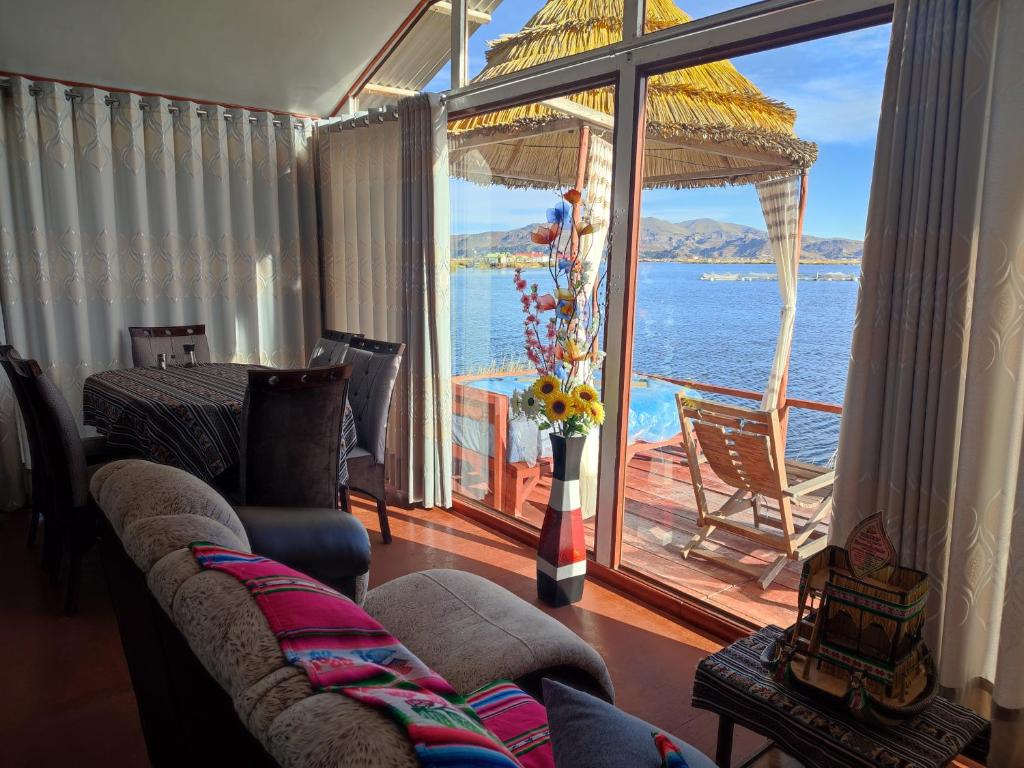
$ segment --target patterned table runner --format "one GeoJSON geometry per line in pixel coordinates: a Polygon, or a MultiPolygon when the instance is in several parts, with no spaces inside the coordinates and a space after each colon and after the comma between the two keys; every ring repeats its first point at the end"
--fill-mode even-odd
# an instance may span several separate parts
{"type": "Polygon", "coordinates": [[[800,760],[807,767],[846,768],[935,768],[946,765],[987,730],[987,721],[966,708],[939,697],[925,711],[893,728],[880,728],[860,722],[840,711],[776,683],[760,660],[762,652],[782,634],[782,628],[770,626],[702,660],[696,671],[693,689],[693,706],[713,711],[771,739],[784,751],[800,760]]]}
{"type": "MultiPolygon", "coordinates": [[[[127,447],[155,462],[178,467],[206,481],[210,481],[238,462],[240,450],[240,418],[250,369],[261,366],[215,363],[195,367],[137,368],[107,371],[86,378],[83,393],[84,423],[95,427],[113,445],[127,447]]],[[[343,457],[356,443],[355,422],[350,406],[346,405],[342,439],[343,457]]],[[[345,486],[348,481],[347,462],[339,462],[339,482],[345,486]]]]}

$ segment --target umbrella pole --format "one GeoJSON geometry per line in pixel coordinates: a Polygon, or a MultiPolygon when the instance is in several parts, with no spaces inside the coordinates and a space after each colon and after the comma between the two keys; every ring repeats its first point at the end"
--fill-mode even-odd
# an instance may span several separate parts
{"type": "MultiPolygon", "coordinates": [[[[799,279],[798,273],[806,208],[808,175],[806,169],[801,175],[798,217],[796,236],[795,257],[797,272],[794,279],[799,279]]],[[[787,435],[789,413],[786,396],[791,355],[791,348],[781,377],[778,398],[776,405],[779,411],[781,431],[784,443],[787,435]]]]}
{"type": "MultiPolygon", "coordinates": [[[[587,161],[589,153],[590,129],[589,125],[583,124],[580,129],[580,137],[578,150],[576,178],[574,188],[581,192],[586,182],[587,161]]],[[[578,227],[580,220],[581,200],[572,204],[572,215],[573,225],[571,247],[571,256],[574,260],[579,257],[580,239],[578,232],[578,227]]]]}

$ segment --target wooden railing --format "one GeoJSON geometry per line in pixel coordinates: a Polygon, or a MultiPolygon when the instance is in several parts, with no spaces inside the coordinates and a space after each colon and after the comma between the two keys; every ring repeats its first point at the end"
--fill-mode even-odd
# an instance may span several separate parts
{"type": "MultiPolygon", "coordinates": [[[[708,393],[754,400],[760,402],[764,395],[755,391],[729,387],[701,382],[693,380],[680,379],[654,374],[645,374],[646,376],[689,388],[708,393]]],[[[842,415],[842,409],[841,405],[805,399],[787,397],[786,403],[788,407],[842,415]]]]}
{"type": "MultiPolygon", "coordinates": [[[[753,400],[760,402],[764,394],[755,391],[713,384],[687,379],[677,379],[672,377],[656,374],[641,374],[647,377],[708,393],[753,400]]],[[[786,397],[786,405],[791,408],[841,415],[843,410],[842,405],[799,398],[786,397]]],[[[515,371],[503,372],[492,372],[463,375],[453,377],[453,384],[459,384],[492,377],[529,374],[533,371],[524,369],[515,371]]]]}

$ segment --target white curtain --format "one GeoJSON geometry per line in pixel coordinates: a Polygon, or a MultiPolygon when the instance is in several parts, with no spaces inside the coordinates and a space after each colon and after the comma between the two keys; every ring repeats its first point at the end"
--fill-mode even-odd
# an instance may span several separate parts
{"type": "Polygon", "coordinates": [[[944,694],[970,704],[993,719],[993,739],[988,765],[999,768],[1024,766],[1024,316],[1024,158],[1020,140],[1024,116],[1024,4],[1016,0],[901,0],[896,5],[869,210],[861,286],[840,438],[832,538],[840,544],[861,518],[881,510],[903,564],[926,571],[931,579],[925,631],[944,694]]]}
{"type": "MultiPolygon", "coordinates": [[[[584,258],[590,279],[589,284],[592,290],[596,285],[606,254],[611,215],[611,185],[613,150],[612,142],[602,136],[590,133],[584,190],[592,221],[595,227],[593,232],[580,238],[580,254],[584,258]]],[[[581,508],[584,519],[589,519],[596,514],[599,456],[599,435],[595,432],[588,437],[581,462],[580,479],[581,508]]],[[[605,297],[600,295],[599,299],[604,305],[605,297]]]]}
{"type": "Polygon", "coordinates": [[[449,222],[446,111],[435,97],[422,96],[404,100],[399,108],[399,121],[370,121],[370,125],[341,130],[339,125],[318,127],[326,324],[330,327],[406,344],[405,357],[393,400],[388,437],[388,482],[408,501],[428,506],[450,506],[452,493],[449,222]]]}
{"type": "MultiPolygon", "coordinates": [[[[7,342],[37,360],[79,410],[83,381],[94,372],[131,365],[128,325],[206,323],[213,360],[301,365],[320,326],[314,178],[307,152],[312,125],[304,120],[88,88],[68,90],[63,85],[14,77],[0,95],[0,299],[7,342]]],[[[11,399],[0,389],[0,472],[5,480],[19,475],[10,458],[11,399]]],[[[0,506],[10,506],[18,502],[20,488],[4,481],[0,506]]]]}
{"type": "Polygon", "coordinates": [[[756,186],[766,224],[771,252],[776,265],[781,304],[779,329],[774,357],[762,402],[762,409],[769,410],[777,407],[791,353],[796,308],[800,234],[799,229],[799,216],[801,185],[801,175],[796,175],[783,178],[760,182],[756,186]]]}

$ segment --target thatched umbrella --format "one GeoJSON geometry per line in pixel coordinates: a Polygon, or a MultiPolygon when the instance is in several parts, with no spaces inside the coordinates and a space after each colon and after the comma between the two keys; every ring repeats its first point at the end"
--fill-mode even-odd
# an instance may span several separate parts
{"type": "MultiPolygon", "coordinates": [[[[771,373],[762,404],[767,408],[784,406],[796,295],[796,277],[806,189],[806,171],[817,158],[817,146],[794,135],[795,110],[765,95],[727,59],[650,77],[647,89],[647,119],[643,185],[647,188],[690,188],[755,183],[763,208],[778,273],[782,308],[779,337],[771,373]]],[[[615,93],[609,86],[453,121],[449,125],[452,175],[474,182],[518,188],[587,188],[592,206],[607,212],[615,93]]],[[[491,42],[486,66],[473,82],[479,82],[621,41],[623,0],[549,0],[520,31],[491,42]]],[[[647,0],[647,32],[688,23],[691,19],[670,0],[647,0]]],[[[595,233],[596,252],[603,251],[606,232],[595,233]]]]}
{"type": "MultiPolygon", "coordinates": [[[[794,136],[795,110],[765,95],[729,62],[725,60],[690,67],[649,78],[647,98],[647,137],[644,170],[645,188],[689,188],[753,182],[799,173],[816,160],[817,146],[794,136]]],[[[451,122],[452,173],[467,180],[530,188],[570,187],[577,181],[581,128],[610,138],[615,97],[610,86],[451,122]]],[[[480,82],[622,40],[623,0],[550,0],[518,33],[506,35],[491,43],[485,68],[473,81],[480,82]]],[[[690,17],[668,0],[648,0],[647,32],[689,23],[690,17]]]]}

